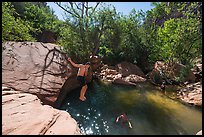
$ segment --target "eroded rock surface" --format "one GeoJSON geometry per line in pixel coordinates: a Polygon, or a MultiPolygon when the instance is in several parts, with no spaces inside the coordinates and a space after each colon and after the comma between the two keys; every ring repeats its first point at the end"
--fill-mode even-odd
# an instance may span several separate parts
{"type": "Polygon", "coordinates": [[[190,104],[197,106],[202,106],[202,86],[201,82],[196,82],[198,83],[189,84],[187,85],[183,88],[179,90],[177,96],[178,94],[178,98],[187,103],[190,104]]]}
{"type": "Polygon", "coordinates": [[[142,71],[137,65],[124,61],[125,62],[122,62],[116,65],[118,69],[118,72],[121,73],[123,77],[129,76],[129,75],[133,74],[137,75],[141,77],[146,77],[142,71]]]}
{"type": "Polygon", "coordinates": [[[19,91],[2,91],[2,135],[80,135],[81,133],[76,121],[70,116],[70,114],[65,111],[59,110],[56,109],[48,105],[42,105],[40,101],[36,95],[34,95],[27,93],[23,93],[19,91]]]}
{"type": "Polygon", "coordinates": [[[115,66],[102,65],[104,66],[102,68],[101,66],[101,71],[97,74],[98,78],[102,80],[111,82],[115,84],[129,85],[133,85],[134,86],[139,82],[144,82],[146,81],[146,77],[142,71],[139,67],[131,63],[125,62],[121,62],[123,63],[120,63],[115,66]]]}
{"type": "MultiPolygon", "coordinates": [[[[2,60],[2,86],[8,87],[14,89],[18,91],[29,93],[37,95],[41,101],[45,104],[47,104],[55,107],[55,105],[60,106],[62,101],[71,90],[80,87],[79,83],[76,79],[77,73],[78,68],[74,68],[67,60],[65,55],[59,52],[59,46],[50,43],[32,42],[7,42],[3,43],[2,60]]],[[[87,79],[89,83],[92,79],[91,76],[93,75],[89,71],[87,79]]]]}
{"type": "Polygon", "coordinates": [[[61,64],[65,62],[64,58],[60,54],[56,52],[52,52],[48,53],[55,48],[59,48],[57,45],[49,43],[45,44],[38,42],[7,42],[3,43],[2,60],[2,86],[8,87],[19,91],[24,92],[35,94],[46,104],[52,104],[56,99],[58,95],[60,90],[67,78],[68,72],[69,67],[62,68],[61,64]],[[46,56],[47,56],[47,60],[45,61],[46,56]],[[46,68],[44,67],[49,66],[46,68]]]}

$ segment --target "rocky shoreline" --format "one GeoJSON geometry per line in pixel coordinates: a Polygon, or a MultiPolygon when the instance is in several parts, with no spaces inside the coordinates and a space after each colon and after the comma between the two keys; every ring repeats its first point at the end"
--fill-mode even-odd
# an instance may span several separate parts
{"type": "MultiPolygon", "coordinates": [[[[145,82],[149,82],[153,84],[155,86],[160,86],[160,84],[155,84],[153,80],[152,81],[154,73],[158,74],[159,71],[158,68],[153,69],[153,71],[149,74],[146,77],[145,75],[137,66],[127,62],[123,62],[119,64],[118,64],[115,66],[110,66],[104,65],[102,66],[100,71],[95,74],[97,78],[97,79],[115,84],[118,84],[131,86],[135,86],[138,84],[136,83],[145,82]],[[118,67],[119,65],[120,67],[120,68],[118,67]],[[154,70],[157,70],[157,72],[156,71],[154,70]]],[[[202,79],[198,82],[189,83],[185,85],[184,85],[177,91],[175,91],[177,97],[175,97],[181,101],[181,102],[189,104],[200,107],[202,107],[202,79]]],[[[193,75],[191,72],[190,75],[193,75]]]]}
{"type": "Polygon", "coordinates": [[[33,42],[7,42],[2,44],[2,99],[3,97],[2,105],[3,109],[2,122],[2,132],[4,135],[11,134],[57,134],[80,134],[80,130],[76,122],[70,115],[68,112],[63,111],[56,109],[55,104],[56,100],[60,97],[57,97],[64,91],[61,91],[63,86],[70,90],[66,90],[66,91],[63,95],[66,97],[67,92],[72,91],[71,88],[75,88],[80,85],[68,83],[77,83],[76,77],[72,77],[77,71],[66,63],[66,60],[62,53],[57,52],[58,46],[54,44],[49,43],[33,42]]]}
{"type": "Polygon", "coordinates": [[[27,93],[23,93],[19,91],[15,91],[8,89],[10,88],[3,87],[2,90],[2,135],[79,135],[83,134],[81,133],[76,121],[72,118],[70,114],[65,111],[59,110],[52,107],[48,105],[42,105],[40,99],[35,95],[34,95],[27,93]]]}
{"type": "Polygon", "coordinates": [[[189,104],[197,106],[202,107],[202,82],[196,82],[198,83],[193,83],[189,84],[177,91],[177,98],[186,103],[189,104]]]}

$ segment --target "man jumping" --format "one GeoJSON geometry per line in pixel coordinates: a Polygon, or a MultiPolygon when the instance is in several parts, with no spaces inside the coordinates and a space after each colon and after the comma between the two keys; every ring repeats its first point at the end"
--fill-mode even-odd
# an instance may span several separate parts
{"type": "Polygon", "coordinates": [[[89,75],[88,74],[88,69],[90,66],[90,62],[87,62],[85,65],[81,64],[77,64],[72,61],[70,57],[69,56],[68,60],[73,66],[79,68],[77,75],[77,79],[80,83],[82,87],[80,94],[79,100],[80,99],[81,101],[85,101],[86,99],[85,95],[87,88],[87,83],[85,79],[85,76],[89,75]]]}

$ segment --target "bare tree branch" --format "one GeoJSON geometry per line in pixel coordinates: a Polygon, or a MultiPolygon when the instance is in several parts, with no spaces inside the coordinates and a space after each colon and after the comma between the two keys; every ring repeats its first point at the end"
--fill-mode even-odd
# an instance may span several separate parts
{"type": "MultiPolygon", "coordinates": [[[[94,13],[95,12],[97,7],[99,6],[100,2],[96,2],[96,5],[90,6],[90,3],[86,2],[78,2],[80,3],[74,2],[68,2],[68,7],[63,6],[62,7],[61,2],[55,2],[58,6],[71,15],[73,16],[71,17],[76,17],[77,20],[79,24],[78,27],[79,27],[79,31],[83,46],[82,44],[82,46],[86,47],[88,40],[86,36],[86,33],[90,31],[88,27],[89,21],[90,21],[88,17],[92,17],[94,13]]],[[[94,50],[95,54],[98,50],[100,42],[100,39],[103,33],[103,31],[107,28],[102,24],[102,28],[98,30],[97,34],[97,38],[94,45],[95,45],[95,52],[94,50]]]]}
{"type": "Polygon", "coordinates": [[[56,4],[65,11],[74,16],[78,18],[80,17],[76,15],[71,12],[63,7],[62,5],[61,7],[61,2],[57,3],[59,2],[53,2],[56,4]]]}
{"type": "Polygon", "coordinates": [[[79,19],[80,17],[79,13],[75,10],[73,6],[73,2],[69,2],[69,4],[70,4],[73,11],[78,17],[79,19]]]}
{"type": "MultiPolygon", "coordinates": [[[[88,27],[88,8],[86,8],[86,13],[85,24],[86,30],[88,27]]],[[[88,2],[86,2],[86,7],[88,7],[88,2]]]]}
{"type": "Polygon", "coordinates": [[[97,2],[96,6],[94,7],[92,12],[91,15],[94,13],[97,7],[100,3],[101,2],[97,2]]]}
{"type": "Polygon", "coordinates": [[[81,10],[83,9],[80,9],[78,5],[76,4],[78,3],[74,3],[77,8],[77,9],[81,10]]]}
{"type": "Polygon", "coordinates": [[[84,9],[84,2],[82,2],[82,11],[81,16],[83,19],[84,9]]]}
{"type": "Polygon", "coordinates": [[[88,17],[88,2],[86,2],[86,17],[88,17]]]}

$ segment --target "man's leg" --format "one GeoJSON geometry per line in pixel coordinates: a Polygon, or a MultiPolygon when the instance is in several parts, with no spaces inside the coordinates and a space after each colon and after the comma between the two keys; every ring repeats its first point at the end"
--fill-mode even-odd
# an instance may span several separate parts
{"type": "Polygon", "coordinates": [[[81,90],[80,94],[80,98],[79,99],[83,101],[85,101],[86,98],[85,95],[87,89],[87,85],[84,85],[81,90]]]}

